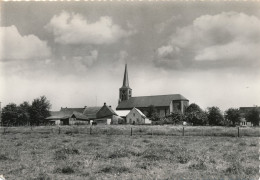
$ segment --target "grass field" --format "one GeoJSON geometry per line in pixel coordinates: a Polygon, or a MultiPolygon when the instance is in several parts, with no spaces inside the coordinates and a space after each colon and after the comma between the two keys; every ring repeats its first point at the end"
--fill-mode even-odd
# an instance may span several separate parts
{"type": "MultiPolygon", "coordinates": [[[[173,134],[174,130],[168,131],[170,127],[153,126],[151,127],[133,127],[134,136],[130,136],[129,126],[115,126],[111,127],[105,126],[93,127],[91,136],[89,133],[89,126],[84,126],[80,127],[62,127],[60,135],[58,131],[57,127],[37,127],[32,130],[28,127],[10,128],[3,135],[3,128],[0,129],[0,174],[3,174],[6,179],[36,179],[40,180],[55,179],[258,179],[259,155],[258,156],[259,144],[259,137],[250,137],[246,136],[240,137],[224,136],[226,132],[231,131],[231,129],[222,129],[223,134],[217,134],[220,132],[211,129],[211,134],[215,132],[215,136],[209,136],[210,129],[200,127],[204,134],[196,136],[191,135],[197,131],[187,131],[187,136],[181,136],[182,132],[180,127],[176,127],[176,131],[177,135],[173,134]]],[[[242,129],[241,133],[246,132],[249,134],[256,133],[260,129],[242,129]]],[[[236,135],[236,130],[234,127],[234,132],[236,135]]]]}

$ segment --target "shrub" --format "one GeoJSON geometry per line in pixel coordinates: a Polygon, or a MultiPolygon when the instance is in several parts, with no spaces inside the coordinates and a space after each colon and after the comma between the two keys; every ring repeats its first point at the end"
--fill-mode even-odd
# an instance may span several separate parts
{"type": "Polygon", "coordinates": [[[191,164],[189,167],[189,169],[198,170],[206,170],[207,168],[204,162],[205,161],[199,160],[199,162],[194,164],[191,164]]]}
{"type": "Polygon", "coordinates": [[[57,173],[70,174],[74,173],[75,171],[72,167],[68,166],[64,166],[66,167],[58,168],[54,171],[57,173]]]}
{"type": "Polygon", "coordinates": [[[97,172],[102,173],[114,173],[112,174],[116,173],[120,173],[131,172],[130,169],[124,166],[119,166],[121,167],[116,166],[112,166],[108,165],[109,166],[106,166],[102,168],[97,172]]]}
{"type": "Polygon", "coordinates": [[[40,173],[37,177],[32,180],[51,180],[51,179],[48,174],[44,173],[40,173]]]}
{"type": "Polygon", "coordinates": [[[256,167],[248,167],[246,168],[245,168],[244,172],[246,173],[244,174],[250,175],[254,175],[258,173],[258,168],[256,167]]]}
{"type": "Polygon", "coordinates": [[[239,163],[241,162],[236,161],[232,163],[231,166],[228,167],[225,171],[226,173],[231,174],[241,174],[243,169],[241,164],[239,163]]]}
{"type": "Polygon", "coordinates": [[[151,140],[144,139],[143,142],[145,143],[149,143],[150,141],[151,140]]]}
{"type": "Polygon", "coordinates": [[[6,155],[2,154],[0,154],[0,161],[4,161],[9,159],[6,155]]]}
{"type": "Polygon", "coordinates": [[[74,148],[64,148],[56,151],[54,157],[55,155],[54,159],[57,160],[63,160],[67,158],[67,154],[80,154],[79,150],[74,148]]]}
{"type": "Polygon", "coordinates": [[[125,151],[121,149],[117,150],[114,150],[116,151],[110,152],[107,157],[107,158],[116,159],[114,158],[119,158],[128,157],[128,152],[125,151]]]}

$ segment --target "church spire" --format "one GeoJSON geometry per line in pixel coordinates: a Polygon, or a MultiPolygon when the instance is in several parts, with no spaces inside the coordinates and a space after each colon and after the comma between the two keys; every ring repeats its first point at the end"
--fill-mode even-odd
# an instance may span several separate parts
{"type": "Polygon", "coordinates": [[[125,69],[123,82],[123,86],[121,87],[128,87],[129,89],[129,82],[128,77],[127,64],[125,64],[125,69]]]}
{"type": "Polygon", "coordinates": [[[129,86],[128,74],[127,67],[127,63],[125,66],[124,78],[123,81],[123,85],[119,90],[119,103],[123,101],[127,100],[132,97],[132,90],[129,86]]]}

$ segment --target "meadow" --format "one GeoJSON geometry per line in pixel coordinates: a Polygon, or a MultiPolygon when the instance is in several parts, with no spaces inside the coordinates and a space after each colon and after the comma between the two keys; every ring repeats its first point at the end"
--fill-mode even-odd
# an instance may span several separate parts
{"type": "Polygon", "coordinates": [[[259,156],[258,152],[259,148],[259,128],[240,128],[240,137],[237,137],[237,128],[209,127],[185,127],[185,133],[183,137],[181,126],[98,126],[93,127],[87,126],[39,127],[32,128],[28,127],[0,128],[0,174],[3,174],[6,179],[31,179],[38,180],[61,179],[230,179],[259,179],[259,156]]]}

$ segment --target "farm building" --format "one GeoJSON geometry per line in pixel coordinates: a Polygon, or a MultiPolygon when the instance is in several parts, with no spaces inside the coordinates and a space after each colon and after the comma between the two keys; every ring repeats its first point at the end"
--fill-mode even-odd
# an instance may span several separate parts
{"type": "Polygon", "coordinates": [[[111,107],[112,106],[107,106],[105,102],[102,107],[89,107],[85,106],[84,108],[61,108],[60,111],[52,111],[50,117],[46,118],[51,124],[56,125],[64,125],[85,124],[90,124],[90,121],[95,122],[95,124],[118,124],[118,122],[124,121],[122,120],[124,119],[117,115],[111,107]]]}
{"type": "Polygon", "coordinates": [[[142,124],[151,124],[151,120],[148,119],[139,109],[135,108],[134,108],[127,114],[126,119],[126,123],[129,124],[137,124],[135,125],[142,124]]]}
{"type": "Polygon", "coordinates": [[[122,119],[122,121],[118,123],[121,124],[126,124],[126,118],[127,114],[131,111],[129,110],[117,110],[119,111],[115,111],[117,115],[121,117],[122,119]]]}
{"type": "Polygon", "coordinates": [[[96,113],[96,117],[92,120],[97,124],[118,124],[119,121],[122,121],[122,118],[115,113],[115,111],[110,107],[112,106],[107,106],[105,102],[102,108],[101,106],[101,109],[96,113]]]}
{"type": "Polygon", "coordinates": [[[89,107],[85,106],[84,108],[61,108],[60,111],[51,111],[51,116],[46,118],[51,124],[56,125],[64,125],[83,124],[88,124],[90,119],[92,119],[96,117],[97,110],[98,111],[99,111],[101,107],[89,107]]]}
{"type": "Polygon", "coordinates": [[[241,118],[240,122],[240,126],[246,127],[247,126],[252,126],[254,125],[250,122],[246,121],[246,119],[245,118],[241,118]]]}
{"type": "Polygon", "coordinates": [[[162,117],[168,115],[173,112],[179,111],[183,113],[185,112],[185,110],[189,105],[189,100],[180,94],[159,95],[151,96],[146,96],[132,97],[132,90],[129,85],[127,66],[126,64],[124,73],[123,84],[122,86],[119,90],[119,103],[116,109],[117,111],[122,110],[130,110],[134,108],[134,107],[139,109],[140,110],[146,115],[149,108],[149,106],[154,105],[157,110],[158,114],[162,117]]]}

